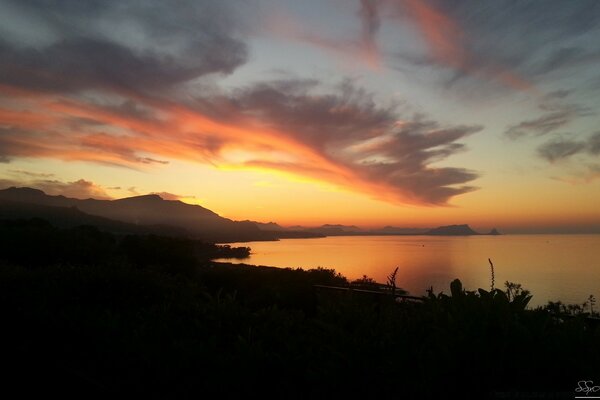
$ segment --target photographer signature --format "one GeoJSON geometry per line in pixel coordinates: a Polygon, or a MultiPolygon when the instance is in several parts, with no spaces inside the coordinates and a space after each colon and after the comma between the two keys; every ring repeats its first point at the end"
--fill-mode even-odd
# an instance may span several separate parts
{"type": "MultiPolygon", "coordinates": [[[[582,380],[578,382],[578,386],[575,390],[576,393],[585,393],[586,396],[589,396],[590,393],[593,393],[600,392],[600,385],[594,385],[594,382],[590,380],[582,380]]],[[[589,397],[592,398],[600,398],[600,397],[592,396],[594,397],[589,397]]]]}

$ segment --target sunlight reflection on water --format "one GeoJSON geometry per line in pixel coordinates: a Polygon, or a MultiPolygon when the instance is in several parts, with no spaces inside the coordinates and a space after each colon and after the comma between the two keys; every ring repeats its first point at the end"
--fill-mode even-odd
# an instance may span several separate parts
{"type": "Polygon", "coordinates": [[[487,259],[491,258],[495,267],[496,288],[504,288],[504,281],[520,283],[533,292],[532,305],[543,304],[549,300],[559,300],[569,303],[583,303],[591,293],[600,299],[600,235],[503,235],[496,236],[441,237],[429,236],[370,236],[332,237],[313,239],[286,239],[276,242],[251,242],[247,244],[252,250],[251,256],[243,260],[222,260],[224,261],[268,266],[314,268],[318,267],[333,268],[348,278],[353,279],[366,275],[384,283],[388,274],[398,267],[397,285],[416,295],[424,294],[426,289],[433,286],[435,292],[449,292],[449,282],[458,277],[469,291],[480,287],[490,290],[490,269],[487,259]]]}

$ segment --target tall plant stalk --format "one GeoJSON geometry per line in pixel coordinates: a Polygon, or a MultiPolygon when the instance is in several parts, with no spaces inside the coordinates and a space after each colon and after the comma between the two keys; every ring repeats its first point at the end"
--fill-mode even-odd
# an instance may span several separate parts
{"type": "Polygon", "coordinates": [[[488,261],[490,265],[491,271],[491,291],[494,291],[495,287],[495,279],[494,266],[490,258],[488,258],[488,261]]]}

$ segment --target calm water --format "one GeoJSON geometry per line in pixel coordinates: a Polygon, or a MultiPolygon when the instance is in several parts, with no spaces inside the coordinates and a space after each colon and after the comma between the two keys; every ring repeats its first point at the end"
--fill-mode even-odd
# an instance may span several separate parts
{"type": "Polygon", "coordinates": [[[490,287],[490,269],[487,259],[491,258],[495,267],[496,287],[503,288],[505,281],[520,283],[534,294],[531,305],[545,304],[548,300],[559,300],[570,303],[583,303],[591,293],[600,299],[600,235],[503,235],[498,236],[444,237],[420,236],[378,236],[332,237],[313,239],[287,239],[276,242],[253,242],[246,244],[252,248],[252,256],[243,260],[226,260],[222,261],[281,267],[301,267],[306,269],[320,267],[333,268],[351,280],[366,275],[382,283],[386,282],[386,277],[398,266],[397,285],[416,295],[424,294],[426,289],[433,286],[435,292],[449,292],[449,282],[458,277],[468,290],[490,287]]]}

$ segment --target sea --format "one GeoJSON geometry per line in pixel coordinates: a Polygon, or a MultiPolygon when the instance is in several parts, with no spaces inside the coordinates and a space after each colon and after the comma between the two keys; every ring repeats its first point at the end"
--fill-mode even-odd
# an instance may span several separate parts
{"type": "Polygon", "coordinates": [[[506,282],[518,283],[532,292],[531,307],[545,304],[549,301],[561,301],[568,304],[583,304],[591,295],[600,300],[600,235],[594,234],[578,235],[506,235],[495,236],[338,236],[304,239],[286,239],[270,242],[251,242],[237,245],[250,246],[251,256],[244,259],[222,259],[218,261],[289,268],[311,269],[321,267],[335,270],[351,280],[367,276],[381,283],[387,282],[388,276],[397,268],[396,285],[417,296],[424,295],[427,289],[432,288],[435,293],[450,293],[450,281],[459,278],[467,290],[499,288],[504,289],[506,282]],[[493,266],[493,283],[491,262],[493,266]]]}

